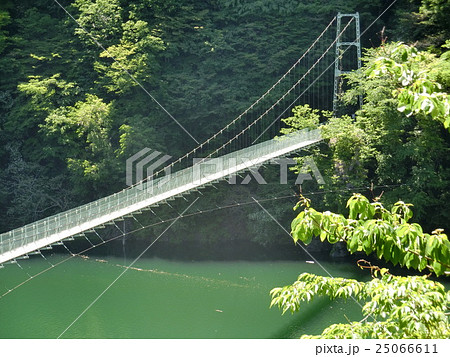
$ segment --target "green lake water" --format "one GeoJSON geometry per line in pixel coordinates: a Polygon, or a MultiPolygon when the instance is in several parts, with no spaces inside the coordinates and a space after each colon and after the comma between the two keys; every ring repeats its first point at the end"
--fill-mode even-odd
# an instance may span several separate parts
{"type": "MultiPolygon", "coordinates": [[[[303,261],[229,262],[188,262],[172,261],[154,258],[142,258],[107,290],[95,304],[64,333],[63,338],[293,338],[305,333],[316,334],[330,324],[360,318],[360,309],[354,302],[330,301],[324,298],[305,305],[301,313],[281,315],[278,308],[269,309],[270,300],[269,292],[273,287],[282,286],[293,282],[300,273],[305,271],[325,275],[324,271],[316,264],[309,264],[303,261]]],[[[34,278],[0,298],[0,338],[56,338],[124,271],[124,266],[131,263],[121,258],[85,258],[75,257],[34,278]]],[[[68,257],[63,255],[51,255],[45,260],[40,257],[19,261],[20,267],[10,263],[0,270],[0,294],[4,294],[28,278],[68,257]]],[[[335,276],[354,277],[358,271],[352,263],[323,263],[324,267],[335,276]]]]}

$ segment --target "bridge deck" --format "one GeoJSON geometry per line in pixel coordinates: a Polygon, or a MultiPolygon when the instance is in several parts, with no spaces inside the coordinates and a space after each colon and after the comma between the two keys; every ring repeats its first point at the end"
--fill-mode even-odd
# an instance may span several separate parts
{"type": "Polygon", "coordinates": [[[7,232],[0,235],[0,264],[89,230],[141,210],[163,202],[167,199],[181,195],[212,182],[223,179],[231,175],[261,164],[270,160],[283,156],[320,141],[321,137],[318,130],[302,131],[281,138],[277,138],[198,164],[161,178],[128,188],[109,196],[7,232]]]}

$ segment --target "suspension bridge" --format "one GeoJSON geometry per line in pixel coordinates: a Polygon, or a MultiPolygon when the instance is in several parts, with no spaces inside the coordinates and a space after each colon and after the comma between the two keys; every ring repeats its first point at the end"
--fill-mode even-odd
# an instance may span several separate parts
{"type": "Polygon", "coordinates": [[[359,14],[338,14],[303,54],[279,80],[241,114],[208,139],[183,156],[141,181],[119,192],[73,209],[34,222],[0,235],[0,264],[30,254],[93,231],[156,206],[164,204],[168,201],[185,195],[244,171],[260,166],[272,160],[297,152],[321,141],[320,130],[300,130],[281,137],[272,138],[281,130],[283,120],[296,105],[308,104],[313,108],[336,111],[337,94],[345,64],[344,55],[348,49],[354,47],[360,52],[359,14]],[[195,165],[191,164],[194,158],[200,158],[195,165]],[[174,172],[164,176],[167,172],[174,172]]]}

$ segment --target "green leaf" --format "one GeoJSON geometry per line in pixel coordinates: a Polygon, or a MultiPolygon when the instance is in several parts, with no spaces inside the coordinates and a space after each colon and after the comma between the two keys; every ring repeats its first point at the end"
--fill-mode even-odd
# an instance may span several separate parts
{"type": "Polygon", "coordinates": [[[334,244],[340,241],[339,237],[332,235],[328,235],[327,238],[328,238],[328,242],[332,244],[334,244]]]}
{"type": "Polygon", "coordinates": [[[401,255],[399,248],[394,244],[392,247],[391,254],[391,262],[395,265],[397,265],[399,262],[401,255]]]}
{"type": "Polygon", "coordinates": [[[402,261],[401,265],[405,265],[408,269],[409,268],[412,266],[413,255],[414,256],[411,252],[409,252],[405,254],[403,258],[403,263],[402,261]]]}
{"type": "Polygon", "coordinates": [[[438,244],[438,242],[435,235],[429,235],[427,241],[425,251],[425,255],[428,257],[434,257],[435,253],[435,250],[438,244]]]}
{"type": "Polygon", "coordinates": [[[390,260],[392,256],[391,254],[392,248],[394,244],[394,240],[390,237],[387,237],[384,243],[383,248],[383,257],[387,260],[389,261],[390,260]]]}
{"type": "Polygon", "coordinates": [[[292,236],[294,240],[294,241],[296,244],[298,240],[303,240],[305,236],[305,228],[303,224],[297,224],[292,232],[292,236]]]}
{"type": "Polygon", "coordinates": [[[348,249],[351,253],[355,253],[358,249],[359,245],[359,240],[357,234],[353,234],[349,240],[347,241],[347,245],[348,249]]]}
{"type": "Polygon", "coordinates": [[[427,266],[427,259],[426,259],[422,257],[421,259],[420,257],[420,263],[419,261],[418,270],[420,271],[424,270],[427,266]]]}
{"type": "Polygon", "coordinates": [[[291,230],[295,230],[298,225],[301,224],[304,219],[305,214],[304,210],[297,215],[297,216],[291,223],[291,230]]]}
{"type": "Polygon", "coordinates": [[[366,254],[370,254],[373,250],[373,248],[372,243],[370,239],[364,239],[362,242],[362,246],[363,250],[366,254]]]}
{"type": "Polygon", "coordinates": [[[434,261],[432,265],[432,267],[436,275],[438,276],[442,275],[445,271],[445,269],[443,265],[436,261],[434,261]]]}

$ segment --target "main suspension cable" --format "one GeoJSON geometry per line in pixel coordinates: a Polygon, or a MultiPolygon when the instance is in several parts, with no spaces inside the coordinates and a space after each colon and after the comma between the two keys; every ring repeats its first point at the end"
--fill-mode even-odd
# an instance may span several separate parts
{"type": "MultiPolygon", "coordinates": [[[[222,134],[233,125],[235,124],[247,114],[274,90],[300,63],[317,44],[334,23],[337,17],[334,17],[322,32],[304,53],[278,81],[274,84],[260,97],[243,112],[233,120],[205,141],[190,151],[171,163],[138,182],[129,187],[137,186],[152,179],[162,173],[166,172],[179,163],[186,159],[200,150],[210,142],[222,134]]],[[[214,154],[221,150],[240,135],[236,135],[232,140],[230,140],[212,153],[208,155],[205,159],[210,157],[214,154]]],[[[264,114],[259,116],[254,122],[255,123],[259,121],[268,111],[267,110],[264,114]]],[[[295,85],[296,87],[306,76],[305,74],[295,85]]],[[[252,126],[252,125],[245,127],[246,129],[252,126]]],[[[272,106],[269,111],[274,108],[272,106]]],[[[292,91],[292,87],[289,91],[292,91]]]]}
{"type": "MultiPolygon", "coordinates": [[[[337,37],[328,47],[322,54],[314,63],[296,83],[286,92],[268,109],[261,115],[239,133],[234,137],[206,157],[208,158],[217,153],[228,145],[239,136],[242,135],[271,111],[280,103],[302,82],[313,70],[333,47],[339,38],[337,37]]],[[[285,113],[288,109],[292,107],[293,103],[297,102],[299,98],[305,94],[305,92],[318,80],[316,80],[311,84],[296,98],[294,102],[284,109],[283,111],[272,124],[263,131],[251,144],[253,144],[267,131],[269,127],[285,113]]],[[[340,35],[346,30],[353,20],[353,17],[341,31],[340,35]]]]}

